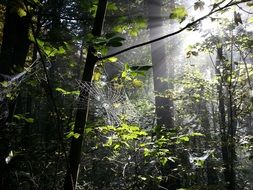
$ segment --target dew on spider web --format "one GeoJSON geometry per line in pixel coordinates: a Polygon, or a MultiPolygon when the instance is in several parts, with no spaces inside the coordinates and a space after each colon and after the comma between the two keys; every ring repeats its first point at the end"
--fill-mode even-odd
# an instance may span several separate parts
{"type": "Polygon", "coordinates": [[[122,122],[122,116],[124,116],[126,121],[131,119],[129,118],[136,118],[138,114],[137,115],[136,111],[133,106],[130,102],[123,88],[118,86],[114,83],[101,81],[99,82],[82,82],[78,81],[78,86],[79,84],[80,91],[86,93],[85,96],[80,96],[77,101],[78,109],[82,109],[88,101],[95,108],[96,116],[106,116],[105,123],[111,125],[120,125],[122,122]],[[88,98],[86,95],[89,93],[88,98]]]}
{"type": "MultiPolygon", "coordinates": [[[[3,81],[3,82],[0,83],[0,124],[4,122],[7,118],[9,114],[8,105],[8,96],[13,96],[16,92],[17,90],[23,82],[32,76],[35,75],[40,72],[42,68],[41,65],[40,59],[38,57],[29,67],[25,68],[24,67],[24,71],[15,75],[9,75],[1,74],[0,72],[0,76],[3,81]]],[[[51,66],[51,65],[50,61],[46,61],[46,67],[48,70],[51,66]]]]}

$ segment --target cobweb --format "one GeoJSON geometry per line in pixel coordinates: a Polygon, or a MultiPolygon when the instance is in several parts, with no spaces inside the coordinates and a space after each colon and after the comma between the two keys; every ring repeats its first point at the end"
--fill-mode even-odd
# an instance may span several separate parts
{"type": "Polygon", "coordinates": [[[102,81],[98,82],[85,82],[77,81],[79,87],[81,92],[89,93],[89,97],[79,97],[77,104],[79,109],[82,109],[89,99],[90,104],[95,107],[95,111],[98,116],[106,116],[105,121],[106,124],[111,125],[118,126],[124,121],[133,122],[137,122],[139,114],[135,109],[133,105],[129,100],[127,96],[123,87],[112,82],[106,82],[102,81]]]}
{"type": "Polygon", "coordinates": [[[206,152],[205,150],[201,156],[197,156],[196,153],[189,153],[188,151],[189,157],[189,161],[192,166],[192,169],[195,169],[199,167],[203,167],[202,165],[207,158],[215,151],[213,150],[206,150],[206,152]]]}
{"type": "MultiPolygon", "coordinates": [[[[24,71],[15,75],[5,75],[0,73],[0,76],[3,80],[4,81],[0,83],[0,124],[4,122],[7,118],[9,114],[7,99],[9,98],[13,98],[13,94],[15,97],[15,92],[16,94],[17,90],[23,82],[32,76],[35,75],[41,71],[42,69],[40,58],[37,58],[29,67],[25,68],[24,67],[24,71]]],[[[49,60],[47,59],[46,63],[46,67],[48,70],[51,66],[51,64],[49,60]]]]}

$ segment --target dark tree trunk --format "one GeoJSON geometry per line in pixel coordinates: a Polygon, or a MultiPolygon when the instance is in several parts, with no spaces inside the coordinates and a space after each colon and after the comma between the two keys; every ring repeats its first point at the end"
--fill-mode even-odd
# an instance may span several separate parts
{"type": "MultiPolygon", "coordinates": [[[[71,190],[75,189],[78,177],[82,148],[84,134],[83,134],[87,119],[88,115],[88,107],[89,107],[88,103],[84,105],[83,104],[83,108],[77,110],[75,122],[74,132],[80,134],[79,138],[72,138],[71,146],[69,156],[69,165],[66,176],[64,185],[64,189],[67,190],[71,190]]],[[[95,36],[100,36],[102,31],[105,13],[106,11],[107,0],[99,0],[95,19],[92,34],[95,36]]],[[[89,47],[83,74],[82,79],[82,81],[89,82],[91,82],[93,73],[94,67],[97,61],[97,57],[94,54],[94,49],[91,47],[89,47]]],[[[83,91],[80,92],[80,97],[88,97],[90,93],[83,91]]]]}
{"type": "MultiPolygon", "coordinates": [[[[197,110],[197,112],[200,116],[201,127],[203,130],[204,134],[206,138],[205,144],[205,148],[206,150],[210,149],[209,144],[208,144],[212,138],[211,132],[212,134],[209,118],[209,111],[207,107],[208,106],[208,102],[205,100],[201,99],[200,104],[199,110],[197,110]]],[[[208,188],[217,188],[218,175],[217,170],[214,169],[214,164],[212,160],[211,159],[207,159],[206,162],[206,170],[207,182],[208,188]]],[[[204,91],[202,86],[201,89],[202,87],[201,94],[200,92],[201,97],[204,97],[204,91]]],[[[202,142],[197,142],[200,143],[202,142]]]]}
{"type": "Polygon", "coordinates": [[[224,80],[227,78],[227,71],[221,73],[219,68],[227,69],[229,68],[224,68],[225,67],[223,61],[223,53],[222,48],[218,48],[217,52],[216,67],[217,74],[220,78],[218,86],[219,109],[220,119],[220,124],[221,144],[221,148],[224,167],[224,172],[225,186],[227,190],[234,190],[236,185],[235,182],[236,181],[235,176],[234,166],[235,154],[234,135],[235,130],[234,129],[235,127],[233,107],[231,100],[231,89],[230,85],[224,83],[228,82],[224,80]],[[225,105],[225,98],[227,93],[223,90],[225,85],[229,87],[228,92],[229,97],[228,98],[228,112],[226,112],[225,105]]]}
{"type": "MultiPolygon", "coordinates": [[[[1,48],[0,63],[0,82],[5,80],[4,75],[13,75],[18,73],[22,71],[25,63],[26,58],[29,48],[29,41],[28,36],[29,26],[30,20],[28,16],[20,17],[13,9],[11,1],[8,1],[7,4],[5,16],[5,20],[3,32],[3,39],[1,48]]],[[[5,158],[7,157],[10,150],[9,145],[9,139],[5,139],[1,137],[0,148],[1,155],[0,158],[0,189],[7,189],[11,185],[10,178],[10,170],[9,165],[5,162],[5,158]]],[[[9,110],[9,114],[7,120],[7,122],[11,122],[15,111],[16,101],[11,101],[5,100],[8,104],[9,110]]],[[[6,122],[5,123],[1,123],[0,129],[0,133],[2,136],[7,127],[6,122]]]]}
{"type": "Polygon", "coordinates": [[[28,16],[20,17],[16,12],[12,10],[11,3],[8,3],[6,10],[5,17],[5,23],[3,31],[3,38],[1,50],[0,61],[0,73],[3,74],[8,75],[12,75],[21,71],[22,71],[25,62],[29,47],[29,41],[28,36],[29,26],[30,20],[28,16]]]}

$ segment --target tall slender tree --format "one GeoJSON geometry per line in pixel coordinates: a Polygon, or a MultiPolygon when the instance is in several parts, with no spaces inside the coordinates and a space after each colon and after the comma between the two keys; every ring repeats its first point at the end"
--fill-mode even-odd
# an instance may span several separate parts
{"type": "MultiPolygon", "coordinates": [[[[3,38],[2,42],[0,58],[0,82],[6,80],[6,76],[11,76],[17,74],[23,70],[26,58],[29,48],[29,41],[28,37],[30,18],[26,15],[19,15],[18,10],[23,8],[23,1],[14,0],[12,1],[7,1],[3,34],[3,38]]],[[[5,162],[5,158],[8,156],[10,149],[9,139],[6,139],[1,137],[0,148],[1,155],[0,156],[0,189],[6,189],[10,186],[10,182],[8,178],[10,170],[9,165],[5,162]]],[[[5,123],[1,122],[0,131],[1,135],[5,134],[3,130],[6,130],[7,124],[6,122],[11,122],[13,115],[15,111],[16,101],[14,100],[10,101],[4,100],[8,102],[9,114],[7,119],[5,123]]]]}
{"type": "MultiPolygon", "coordinates": [[[[72,138],[71,146],[69,156],[69,165],[66,176],[64,185],[64,189],[67,190],[75,189],[78,177],[82,148],[83,141],[84,135],[84,130],[86,123],[88,115],[89,103],[88,103],[84,105],[83,104],[83,108],[77,110],[76,115],[75,123],[74,132],[79,134],[81,135],[77,138],[72,138]]],[[[104,21],[105,14],[106,12],[107,0],[99,0],[97,5],[97,9],[93,27],[92,34],[97,37],[101,35],[102,30],[104,21]]],[[[93,47],[90,46],[88,49],[88,52],[82,78],[83,83],[84,82],[91,82],[94,68],[96,63],[98,60],[96,56],[94,55],[95,51],[93,47]]],[[[83,91],[80,92],[80,97],[87,97],[89,96],[89,92],[83,91]]]]}
{"type": "Polygon", "coordinates": [[[216,71],[219,78],[218,90],[219,106],[219,121],[220,125],[221,143],[221,149],[224,168],[224,172],[225,186],[227,190],[234,190],[236,186],[236,179],[234,167],[235,153],[234,136],[235,138],[235,120],[234,122],[235,116],[233,106],[232,98],[232,94],[231,94],[233,90],[231,85],[226,83],[230,83],[230,79],[232,72],[231,68],[226,67],[228,64],[226,60],[224,60],[223,49],[221,46],[217,50],[216,67],[216,71]],[[226,86],[228,88],[225,92],[226,86]],[[227,101],[227,106],[225,105],[227,101]],[[220,71],[223,70],[223,72],[220,71]]]}
{"type": "MultiPolygon", "coordinates": [[[[161,41],[155,42],[151,44],[151,57],[153,72],[154,90],[156,95],[155,98],[155,108],[157,119],[157,127],[164,127],[168,130],[174,128],[174,123],[173,119],[174,115],[173,110],[173,101],[169,98],[163,95],[174,86],[167,82],[163,82],[163,79],[170,79],[174,73],[173,68],[174,70],[173,63],[168,63],[168,60],[166,58],[166,44],[165,39],[161,41]]],[[[154,39],[162,35],[163,31],[162,2],[164,1],[160,0],[154,1],[150,0],[146,0],[147,9],[148,15],[148,25],[150,33],[150,40],[154,39]]],[[[171,178],[171,169],[175,168],[175,164],[170,163],[162,169],[164,175],[168,175],[168,179],[160,183],[167,188],[173,190],[179,188],[180,182],[175,176],[171,178]]],[[[174,5],[174,1],[169,2],[172,8],[174,5]]],[[[158,138],[160,135],[158,131],[158,138]]],[[[170,148],[173,149],[173,147],[170,148]]]]}
{"type": "MultiPolygon", "coordinates": [[[[152,60],[153,72],[154,90],[156,94],[155,101],[156,112],[157,120],[157,126],[164,126],[167,128],[173,128],[173,105],[172,101],[168,98],[161,95],[161,94],[166,92],[169,88],[168,83],[166,82],[162,82],[162,79],[168,78],[168,64],[166,58],[166,44],[164,40],[152,43],[151,46],[151,58],[152,60]]],[[[162,6],[162,0],[154,1],[150,0],[146,0],[147,9],[148,13],[148,22],[150,33],[150,40],[154,39],[162,35],[163,21],[161,12],[162,6]]]]}

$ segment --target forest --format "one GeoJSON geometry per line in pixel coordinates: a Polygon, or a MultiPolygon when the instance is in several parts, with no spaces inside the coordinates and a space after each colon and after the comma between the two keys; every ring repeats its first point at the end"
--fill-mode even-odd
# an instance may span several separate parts
{"type": "Polygon", "coordinates": [[[0,190],[184,190],[253,190],[253,0],[247,0],[13,0],[0,0],[0,186],[0,190]]]}

